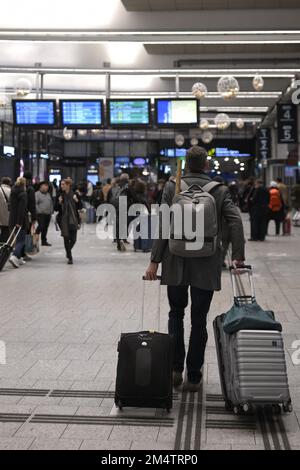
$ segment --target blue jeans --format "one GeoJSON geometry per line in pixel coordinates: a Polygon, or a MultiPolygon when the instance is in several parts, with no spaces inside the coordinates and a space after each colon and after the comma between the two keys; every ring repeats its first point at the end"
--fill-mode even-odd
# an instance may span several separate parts
{"type": "Polygon", "coordinates": [[[22,228],[17,238],[16,243],[15,249],[13,253],[13,255],[17,257],[19,259],[22,257],[23,249],[25,245],[26,235],[26,231],[22,228]]]}
{"type": "MultiPolygon", "coordinates": [[[[187,368],[188,380],[192,383],[198,383],[202,376],[201,371],[204,361],[205,350],[208,337],[206,326],[207,317],[214,292],[190,286],[192,303],[191,308],[191,332],[187,357],[187,368]]],[[[174,345],[174,355],[173,370],[179,372],[183,372],[186,353],[184,341],[184,319],[185,309],[188,304],[188,286],[168,286],[168,297],[170,306],[169,321],[169,334],[173,337],[174,345]]]]}

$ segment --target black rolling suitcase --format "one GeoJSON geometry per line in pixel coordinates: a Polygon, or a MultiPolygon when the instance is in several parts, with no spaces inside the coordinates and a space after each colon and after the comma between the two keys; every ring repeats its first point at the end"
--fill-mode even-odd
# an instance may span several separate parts
{"type": "Polygon", "coordinates": [[[13,250],[14,245],[18,236],[20,232],[21,228],[18,229],[15,227],[9,237],[6,243],[3,244],[0,248],[0,271],[3,271],[2,270],[6,264],[13,250]]]}
{"type": "MultiPolygon", "coordinates": [[[[121,336],[118,347],[118,357],[117,374],[115,396],[115,404],[120,410],[124,407],[159,408],[164,408],[169,412],[172,407],[172,369],[173,347],[171,337],[167,334],[149,331],[138,332],[121,334],[121,336]]],[[[145,285],[144,281],[143,292],[143,312],[142,316],[144,324],[145,285]]],[[[160,287],[159,289],[158,316],[160,321],[160,287]]]]}

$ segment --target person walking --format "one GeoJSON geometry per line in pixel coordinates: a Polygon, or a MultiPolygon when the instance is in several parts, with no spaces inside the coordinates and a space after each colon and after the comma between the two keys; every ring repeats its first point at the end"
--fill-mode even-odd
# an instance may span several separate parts
{"type": "Polygon", "coordinates": [[[251,205],[252,210],[251,225],[251,231],[252,237],[249,241],[265,241],[266,232],[268,217],[268,211],[270,199],[268,190],[264,186],[262,180],[258,179],[255,183],[255,188],[249,202],[251,205]]]}
{"type": "MultiPolygon", "coordinates": [[[[27,202],[27,216],[28,222],[26,235],[31,236],[34,231],[35,226],[37,221],[36,204],[35,197],[35,191],[34,187],[32,183],[32,173],[28,171],[24,173],[24,177],[26,180],[27,202]]],[[[24,245],[22,254],[22,258],[27,262],[33,260],[25,251],[25,243],[24,245]]],[[[38,252],[38,243],[36,246],[35,252],[38,252]]]]}
{"type": "Polygon", "coordinates": [[[116,217],[114,233],[118,251],[126,252],[126,248],[124,244],[130,244],[127,240],[128,234],[128,228],[134,217],[128,216],[128,210],[133,204],[138,202],[135,192],[130,182],[129,175],[126,173],[121,174],[118,186],[116,188],[112,188],[108,195],[108,202],[114,206],[116,210],[116,217]],[[126,198],[127,214],[124,214],[124,220],[127,221],[127,225],[126,238],[121,239],[120,228],[120,219],[121,211],[123,208],[120,203],[120,197],[126,198]]]}
{"type": "Polygon", "coordinates": [[[276,182],[272,181],[270,185],[269,194],[269,210],[268,215],[267,228],[266,232],[268,232],[268,228],[270,220],[274,220],[276,228],[276,236],[280,235],[280,226],[284,219],[284,205],[282,197],[276,182]]]}
{"type": "Polygon", "coordinates": [[[60,219],[61,233],[64,239],[65,250],[69,265],[73,264],[72,250],[76,243],[77,239],[77,231],[80,225],[80,219],[78,211],[82,209],[82,203],[78,194],[79,193],[74,194],[72,188],[72,180],[68,178],[61,181],[61,194],[58,198],[55,208],[60,214],[60,219]]]}
{"type": "Polygon", "coordinates": [[[25,244],[26,234],[28,227],[27,199],[26,184],[26,178],[19,177],[16,182],[11,191],[10,206],[9,227],[11,231],[16,228],[21,229],[18,235],[15,248],[9,260],[14,268],[19,268],[23,264],[22,257],[25,244]]]}
{"type": "Polygon", "coordinates": [[[47,235],[52,213],[53,213],[53,205],[52,198],[49,192],[49,184],[46,182],[41,182],[39,191],[37,191],[35,195],[38,225],[36,232],[37,235],[41,234],[42,246],[52,246],[47,240],[47,235]]]}
{"type": "MultiPolygon", "coordinates": [[[[162,284],[168,285],[168,297],[170,308],[168,329],[174,340],[173,385],[178,386],[182,384],[185,359],[187,367],[187,381],[182,388],[193,393],[199,390],[202,378],[202,370],[206,345],[208,338],[206,324],[207,318],[214,292],[221,289],[222,256],[221,237],[221,220],[223,215],[229,228],[232,247],[233,267],[244,265],[244,234],[242,221],[239,211],[232,201],[227,187],[217,182],[213,182],[205,172],[209,170],[206,150],[195,145],[187,151],[186,163],[187,171],[183,180],[192,192],[192,185],[204,187],[210,182],[211,192],[217,213],[218,227],[217,243],[213,255],[204,257],[191,257],[189,251],[189,257],[175,256],[170,250],[170,241],[160,238],[154,241],[151,257],[151,261],[146,271],[145,278],[149,280],[156,280],[159,264],[162,263],[162,284]],[[188,304],[188,290],[190,289],[192,303],[191,308],[191,330],[187,358],[184,340],[184,321],[185,309],[188,304]]],[[[162,199],[162,203],[172,206],[175,193],[175,182],[167,182],[162,199]]]]}
{"type": "Polygon", "coordinates": [[[8,177],[4,177],[1,179],[0,192],[0,243],[4,243],[8,240],[9,234],[9,212],[10,206],[11,184],[11,179],[8,177]]]}

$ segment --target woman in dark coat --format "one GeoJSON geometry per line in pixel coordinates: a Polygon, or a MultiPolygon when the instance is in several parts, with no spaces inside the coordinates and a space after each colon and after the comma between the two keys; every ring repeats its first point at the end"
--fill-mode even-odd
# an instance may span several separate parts
{"type": "Polygon", "coordinates": [[[19,268],[22,263],[21,259],[23,250],[25,243],[26,233],[28,228],[27,201],[26,183],[26,179],[19,177],[16,182],[12,189],[10,199],[10,209],[9,226],[11,231],[16,228],[21,229],[17,238],[15,249],[9,261],[15,268],[19,268]]]}
{"type": "Polygon", "coordinates": [[[61,181],[61,192],[56,203],[55,208],[59,213],[60,226],[61,230],[61,234],[64,238],[64,242],[68,264],[73,264],[72,250],[77,240],[77,231],[80,225],[80,219],[78,211],[83,208],[78,192],[74,195],[72,188],[72,180],[68,178],[61,181]]]}

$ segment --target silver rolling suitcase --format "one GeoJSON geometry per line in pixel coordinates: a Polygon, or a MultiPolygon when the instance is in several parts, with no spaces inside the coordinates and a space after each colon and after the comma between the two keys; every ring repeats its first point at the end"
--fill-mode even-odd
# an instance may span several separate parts
{"type": "MultiPolygon", "coordinates": [[[[276,412],[280,412],[282,404],[284,412],[292,412],[292,406],[289,390],[282,332],[265,330],[242,330],[230,335],[224,332],[223,325],[225,314],[215,317],[213,324],[221,385],[226,408],[237,414],[250,411],[256,406],[273,406],[276,412]]],[[[251,266],[242,269],[236,270],[231,269],[231,276],[235,302],[254,302],[255,294],[251,266]],[[246,296],[241,279],[242,274],[247,274],[249,278],[251,287],[251,296],[246,296]]]]}

